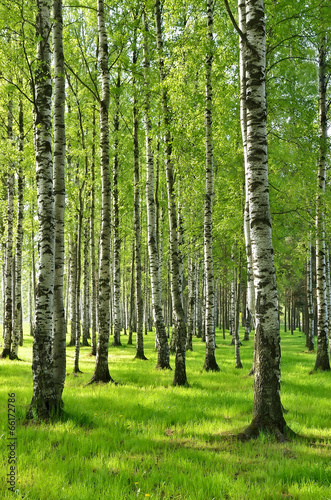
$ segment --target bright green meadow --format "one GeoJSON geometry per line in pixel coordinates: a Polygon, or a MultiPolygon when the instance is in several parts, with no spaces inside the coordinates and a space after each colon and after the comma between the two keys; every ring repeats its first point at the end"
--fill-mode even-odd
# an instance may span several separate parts
{"type": "MultiPolygon", "coordinates": [[[[227,332],[226,339],[217,331],[217,360],[221,368],[220,373],[201,372],[204,360],[204,343],[194,338],[194,352],[187,352],[187,372],[189,387],[172,387],[173,371],[155,371],[156,360],[153,333],[144,336],[147,361],[134,360],[135,346],[127,346],[127,337],[122,336],[123,347],[110,348],[109,362],[111,375],[118,384],[85,386],[92,376],[96,359],[89,355],[90,347],[81,348],[80,375],[72,375],[74,348],[68,348],[66,383],[64,393],[65,417],[54,423],[27,423],[24,418],[32,396],[32,373],[31,369],[32,339],[27,335],[19,354],[22,361],[0,360],[1,431],[1,458],[0,499],[90,500],[94,499],[127,500],[139,498],[197,500],[228,499],[246,500],[275,499],[331,499],[331,372],[308,373],[314,368],[315,353],[306,353],[304,334],[297,331],[292,335],[282,332],[282,403],[288,412],[285,417],[288,424],[299,437],[282,444],[263,434],[255,441],[242,443],[235,436],[251,422],[253,395],[253,378],[247,376],[251,367],[253,339],[242,344],[241,352],[244,370],[235,369],[234,351],[227,332]],[[15,457],[17,461],[15,493],[8,491],[6,476],[9,472],[8,393],[16,393],[16,439],[15,457]]],[[[170,361],[174,369],[174,356],[170,361]]]]}

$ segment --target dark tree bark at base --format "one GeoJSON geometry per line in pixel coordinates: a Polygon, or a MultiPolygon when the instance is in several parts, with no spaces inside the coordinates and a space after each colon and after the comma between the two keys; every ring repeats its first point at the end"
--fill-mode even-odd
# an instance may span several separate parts
{"type": "Polygon", "coordinates": [[[235,368],[238,369],[243,369],[243,366],[241,362],[237,364],[235,368]]]}
{"type": "Polygon", "coordinates": [[[72,347],[75,346],[75,341],[70,341],[67,345],[68,347],[72,347]]]}
{"type": "Polygon", "coordinates": [[[74,368],[73,372],[74,374],[79,373],[83,374],[81,373],[83,373],[81,370],[77,369],[74,368]]]}
{"type": "Polygon", "coordinates": [[[80,345],[84,347],[89,347],[90,346],[87,340],[83,340],[82,344],[80,345]]]}
{"type": "Polygon", "coordinates": [[[287,425],[284,419],[279,424],[271,423],[269,419],[260,417],[255,417],[252,422],[243,432],[238,434],[237,438],[242,441],[246,441],[258,438],[260,434],[267,434],[275,437],[278,442],[285,442],[289,439],[295,437],[296,435],[287,425]]]}
{"type": "Polygon", "coordinates": [[[188,386],[187,378],[185,369],[180,370],[176,369],[178,370],[175,370],[174,379],[172,385],[175,386],[188,386]]]}
{"type": "Polygon", "coordinates": [[[10,349],[4,348],[0,356],[0,359],[6,359],[8,356],[10,359],[10,349]]]}
{"type": "Polygon", "coordinates": [[[114,338],[114,339],[111,345],[113,347],[117,347],[122,346],[122,345],[121,341],[119,341],[114,338]]]}
{"type": "Polygon", "coordinates": [[[326,354],[323,356],[318,356],[316,360],[315,366],[313,370],[313,372],[318,371],[330,371],[330,365],[329,358],[326,350],[326,354]]]}
{"type": "Polygon", "coordinates": [[[172,369],[169,363],[163,363],[160,361],[159,360],[155,368],[156,369],[160,369],[164,370],[162,369],[172,370],[172,369]]]}
{"type": "Polygon", "coordinates": [[[108,382],[114,383],[116,386],[117,384],[112,378],[110,375],[108,367],[106,369],[102,370],[96,370],[92,378],[86,385],[87,386],[92,384],[101,382],[102,383],[110,383],[108,382]]]}
{"type": "Polygon", "coordinates": [[[61,417],[64,404],[62,400],[59,401],[55,398],[51,400],[37,399],[33,397],[26,416],[27,420],[40,420],[47,421],[52,419],[61,417]]]}
{"type": "Polygon", "coordinates": [[[216,361],[216,359],[214,355],[209,355],[211,356],[206,356],[205,361],[205,363],[203,369],[208,372],[209,371],[219,372],[220,370],[220,369],[216,361]]]}
{"type": "Polygon", "coordinates": [[[135,359],[144,360],[148,360],[144,354],[144,352],[139,352],[139,353],[137,352],[134,358],[135,359]]]}

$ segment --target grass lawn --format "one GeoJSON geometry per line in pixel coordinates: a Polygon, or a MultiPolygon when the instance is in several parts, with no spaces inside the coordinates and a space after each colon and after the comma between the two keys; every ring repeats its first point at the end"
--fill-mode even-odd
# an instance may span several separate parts
{"type": "MultiPolygon", "coordinates": [[[[0,428],[1,444],[0,499],[83,500],[101,499],[122,500],[139,498],[197,500],[228,499],[331,499],[331,372],[308,374],[314,366],[315,354],[306,353],[304,333],[282,333],[282,402],[288,412],[285,417],[288,424],[300,437],[281,445],[266,435],[245,444],[234,437],[250,423],[253,397],[253,379],[246,376],[251,367],[253,340],[243,343],[241,351],[244,370],[235,370],[234,348],[230,346],[229,334],[224,341],[217,330],[217,360],[221,368],[221,373],[201,372],[204,361],[204,344],[198,339],[193,340],[194,352],[187,352],[187,375],[190,386],[186,388],[172,387],[173,371],[155,371],[156,360],[153,333],[144,336],[147,361],[134,360],[135,346],[126,346],[127,337],[122,336],[123,347],[110,348],[110,374],[119,385],[85,385],[92,377],[95,359],[89,355],[90,347],[81,348],[80,368],[84,374],[73,375],[74,348],[67,348],[67,378],[63,397],[67,417],[56,423],[26,424],[25,415],[32,396],[32,373],[31,369],[32,339],[27,335],[18,354],[23,361],[0,360],[0,393],[1,401],[0,428]],[[8,393],[16,393],[16,438],[15,452],[17,463],[15,494],[7,490],[6,476],[9,472],[8,393]]],[[[174,369],[174,356],[170,361],[174,369]]]]}

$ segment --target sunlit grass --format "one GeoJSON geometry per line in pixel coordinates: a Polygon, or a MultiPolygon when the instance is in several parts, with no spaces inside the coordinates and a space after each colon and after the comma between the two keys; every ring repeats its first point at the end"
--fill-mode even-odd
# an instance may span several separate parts
{"type": "Polygon", "coordinates": [[[241,351],[244,370],[235,369],[234,351],[228,333],[225,341],[217,331],[217,360],[221,368],[221,373],[201,372],[204,360],[204,343],[194,338],[194,351],[187,353],[188,388],[172,387],[173,372],[155,370],[156,362],[153,334],[144,337],[147,361],[134,360],[135,347],[126,345],[126,336],[122,337],[123,348],[110,348],[109,364],[111,376],[120,384],[85,386],[93,374],[95,358],[90,356],[88,347],[81,347],[80,376],[72,374],[74,348],[68,348],[67,376],[64,394],[65,414],[61,421],[49,424],[25,424],[25,415],[32,396],[31,337],[27,336],[19,354],[23,361],[2,360],[0,364],[1,430],[1,457],[0,498],[7,498],[76,500],[105,499],[122,500],[138,498],[195,500],[228,499],[331,499],[331,373],[309,373],[314,365],[315,355],[306,352],[304,333],[282,334],[282,402],[288,412],[285,417],[288,424],[301,437],[281,445],[266,435],[253,442],[241,443],[234,436],[251,422],[253,379],[247,375],[251,367],[253,341],[244,342],[241,351]],[[13,391],[16,395],[18,473],[16,479],[16,495],[8,491],[5,477],[8,472],[7,429],[7,395],[13,391]]]}

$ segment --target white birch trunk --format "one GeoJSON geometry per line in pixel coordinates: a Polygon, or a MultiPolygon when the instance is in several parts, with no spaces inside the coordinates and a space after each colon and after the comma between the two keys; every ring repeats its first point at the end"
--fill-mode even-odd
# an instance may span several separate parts
{"type": "Polygon", "coordinates": [[[104,0],[98,0],[97,5],[98,32],[99,40],[99,58],[101,69],[101,74],[102,96],[100,103],[100,158],[102,189],[102,203],[100,245],[99,285],[98,310],[98,328],[99,334],[98,339],[95,370],[90,383],[99,381],[106,382],[113,381],[109,373],[108,358],[108,349],[110,325],[110,236],[111,210],[111,201],[110,196],[111,192],[109,164],[109,120],[108,113],[109,109],[110,91],[109,71],[108,62],[108,42],[105,21],[104,0]]]}
{"type": "Polygon", "coordinates": [[[313,296],[313,283],[312,260],[312,250],[311,235],[310,237],[308,250],[307,263],[307,295],[308,317],[308,325],[305,326],[308,328],[306,339],[307,340],[306,345],[309,351],[314,351],[314,336],[315,328],[314,319],[313,296]]]}
{"type": "Polygon", "coordinates": [[[62,0],[53,0],[53,43],[54,65],[54,170],[53,174],[54,196],[55,231],[55,270],[54,293],[54,314],[53,337],[53,349],[52,353],[54,366],[54,377],[56,396],[61,402],[66,373],[66,326],[63,291],[65,250],[64,235],[65,197],[65,89],[63,38],[62,0]]]}
{"type": "MultiPolygon", "coordinates": [[[[8,165],[7,182],[7,206],[6,229],[5,262],[4,298],[4,318],[3,323],[4,327],[3,331],[4,343],[3,349],[1,357],[5,358],[11,354],[13,335],[13,301],[12,278],[13,256],[13,221],[14,199],[14,175],[12,172],[12,166],[8,165]]],[[[13,104],[11,100],[8,105],[7,139],[11,142],[13,139],[13,104]]]]}
{"type": "Polygon", "coordinates": [[[36,299],[35,328],[33,343],[33,359],[32,363],[33,379],[33,396],[27,417],[34,418],[48,419],[54,412],[60,412],[60,407],[56,397],[54,380],[52,352],[53,306],[55,254],[55,232],[53,180],[52,143],[51,118],[51,106],[52,86],[50,65],[51,61],[50,34],[51,30],[50,17],[50,0],[37,0],[36,34],[37,38],[37,58],[38,64],[35,76],[35,102],[34,117],[36,168],[39,231],[38,235],[39,247],[39,252],[36,299]]]}
{"type": "Polygon", "coordinates": [[[328,126],[327,121],[327,99],[326,92],[327,88],[326,65],[326,36],[324,35],[321,40],[319,46],[319,129],[320,133],[319,144],[319,159],[317,181],[316,214],[316,284],[317,306],[317,352],[314,370],[330,370],[328,335],[328,309],[326,283],[326,254],[325,231],[325,199],[324,201],[326,183],[327,155],[328,140],[327,131],[328,126]]]}
{"type": "Polygon", "coordinates": [[[212,132],[212,72],[213,50],[213,9],[212,0],[207,0],[207,37],[208,49],[206,57],[206,67],[205,104],[205,125],[206,147],[206,184],[204,214],[204,259],[205,285],[205,328],[206,350],[204,369],[207,371],[219,371],[220,369],[216,361],[215,352],[214,308],[214,282],[213,259],[213,239],[212,235],[213,227],[213,155],[212,132]]]}
{"type": "Polygon", "coordinates": [[[251,247],[252,251],[256,312],[256,359],[254,389],[253,421],[240,437],[249,438],[265,431],[273,433],[280,439],[284,439],[287,428],[283,415],[280,397],[280,364],[281,354],[276,277],[273,256],[270,207],[269,201],[266,114],[265,69],[266,64],[265,57],[266,42],[265,37],[265,21],[263,0],[246,0],[246,48],[245,52],[246,66],[247,164],[247,186],[249,201],[251,247]]]}
{"type": "Polygon", "coordinates": [[[22,162],[23,156],[24,129],[23,116],[23,105],[20,99],[19,106],[19,151],[20,155],[17,188],[18,205],[17,212],[16,249],[16,253],[15,257],[16,265],[15,293],[14,308],[13,337],[11,357],[17,359],[18,357],[18,348],[21,343],[21,339],[23,340],[22,306],[22,256],[23,234],[24,201],[23,194],[23,185],[24,181],[23,176],[22,162]]]}
{"type": "MultiPolygon", "coordinates": [[[[146,146],[146,194],[147,216],[147,230],[148,252],[150,263],[150,270],[153,312],[155,330],[157,338],[158,356],[157,368],[170,368],[169,359],[169,349],[162,308],[159,278],[159,264],[157,244],[155,206],[154,187],[154,160],[152,146],[150,107],[149,70],[148,42],[147,35],[148,29],[146,14],[144,11],[144,30],[145,34],[144,41],[144,60],[145,82],[145,96],[144,119],[146,146]]],[[[147,307],[145,313],[147,315],[147,307]]]]}
{"type": "Polygon", "coordinates": [[[163,54],[162,26],[161,15],[160,0],[155,0],[154,9],[156,33],[156,40],[159,62],[159,69],[162,98],[162,108],[165,133],[166,161],[166,171],[168,202],[169,231],[170,249],[170,266],[171,284],[174,318],[174,323],[173,327],[176,333],[176,347],[175,370],[173,385],[184,385],[187,383],[186,372],[185,353],[186,343],[186,328],[185,319],[178,278],[180,274],[179,247],[177,227],[176,206],[174,188],[174,177],[172,159],[172,142],[170,132],[170,114],[168,93],[166,87],[163,54]]]}

